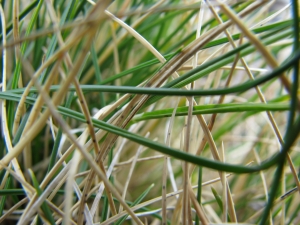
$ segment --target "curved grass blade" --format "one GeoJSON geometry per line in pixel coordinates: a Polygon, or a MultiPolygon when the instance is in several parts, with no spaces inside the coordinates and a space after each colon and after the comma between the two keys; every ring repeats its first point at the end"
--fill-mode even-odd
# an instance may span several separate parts
{"type": "MultiPolygon", "coordinates": [[[[271,72],[264,76],[258,78],[252,81],[248,81],[243,84],[237,85],[232,87],[220,89],[198,90],[197,89],[191,90],[182,90],[174,88],[160,88],[132,87],[127,87],[123,86],[119,87],[104,85],[81,85],[82,90],[86,92],[100,91],[105,92],[121,93],[144,94],[154,95],[175,96],[204,96],[223,95],[235,93],[240,92],[244,92],[254,87],[272,79],[282,74],[286,70],[293,66],[294,63],[300,59],[300,51],[295,53],[293,57],[288,60],[279,67],[275,69],[271,72]]],[[[12,93],[19,93],[23,91],[23,89],[17,89],[15,90],[11,90],[1,93],[0,92],[0,97],[2,96],[8,100],[8,98],[13,97],[12,93]],[[12,96],[7,96],[5,93],[12,96]]],[[[50,89],[51,91],[55,91],[59,89],[59,86],[53,85],[50,89]]],[[[69,91],[74,91],[75,89],[72,85],[69,91]]],[[[37,91],[34,87],[30,91],[35,92],[37,91]]]]}

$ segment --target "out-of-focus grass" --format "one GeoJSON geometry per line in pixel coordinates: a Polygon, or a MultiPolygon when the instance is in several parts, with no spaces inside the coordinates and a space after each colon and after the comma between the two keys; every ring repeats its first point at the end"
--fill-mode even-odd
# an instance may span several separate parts
{"type": "Polygon", "coordinates": [[[25,1],[1,1],[1,69],[2,73],[1,112],[2,137],[1,142],[0,224],[212,224],[298,224],[300,211],[298,197],[300,189],[297,166],[300,162],[298,137],[300,128],[299,111],[299,3],[295,0],[290,3],[284,1],[165,1],[85,1],[39,0],[29,4],[25,1]]]}

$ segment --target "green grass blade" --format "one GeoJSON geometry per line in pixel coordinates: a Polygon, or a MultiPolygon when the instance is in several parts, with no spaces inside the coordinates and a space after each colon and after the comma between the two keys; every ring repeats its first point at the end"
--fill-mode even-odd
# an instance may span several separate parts
{"type": "MultiPolygon", "coordinates": [[[[154,184],[152,184],[136,199],[130,206],[132,207],[140,203],[146,196],[149,192],[154,186],[154,184]]],[[[128,216],[129,215],[125,216],[119,219],[116,223],[116,225],[120,225],[121,224],[125,221],[128,216]]]]}
{"type": "MultiPolygon", "coordinates": [[[[50,223],[51,225],[55,225],[55,221],[51,212],[50,209],[46,203],[47,202],[43,202],[41,207],[45,215],[45,216],[50,223]]],[[[43,191],[42,190],[40,187],[38,182],[32,170],[29,170],[29,173],[31,177],[33,184],[34,188],[35,188],[38,195],[39,196],[41,196],[43,191]]]]}
{"type": "Polygon", "coordinates": [[[213,187],[211,187],[211,190],[213,194],[220,209],[223,214],[223,202],[221,197],[213,187]]]}
{"type": "MultiPolygon", "coordinates": [[[[193,115],[208,114],[220,113],[241,112],[252,112],[273,111],[284,111],[289,110],[289,103],[270,103],[266,104],[262,103],[244,103],[240,104],[232,103],[227,104],[213,105],[199,105],[193,107],[193,115]]],[[[173,111],[173,107],[169,109],[157,110],[155,111],[142,113],[137,115],[132,119],[131,123],[135,123],[140,121],[152,119],[156,119],[168,117],[171,117],[173,111]]],[[[176,112],[176,116],[186,116],[188,113],[188,107],[178,107],[176,112]]]]}

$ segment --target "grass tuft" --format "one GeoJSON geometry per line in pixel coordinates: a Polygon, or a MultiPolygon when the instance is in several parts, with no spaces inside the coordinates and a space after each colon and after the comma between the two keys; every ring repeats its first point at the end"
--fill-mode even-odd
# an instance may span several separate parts
{"type": "Polygon", "coordinates": [[[298,1],[218,1],[187,1],[91,0],[61,1],[40,0],[29,3],[25,1],[1,1],[0,9],[1,29],[1,90],[0,189],[0,224],[88,224],[176,224],[300,224],[299,140],[300,122],[299,60],[300,56],[299,22],[300,8],[298,1]]]}

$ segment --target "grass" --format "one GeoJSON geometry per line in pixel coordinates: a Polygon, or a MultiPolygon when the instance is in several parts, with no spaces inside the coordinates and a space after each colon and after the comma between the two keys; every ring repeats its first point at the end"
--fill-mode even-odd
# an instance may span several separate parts
{"type": "Polygon", "coordinates": [[[29,4],[25,1],[1,1],[1,52],[2,90],[0,94],[2,137],[0,141],[0,224],[230,224],[300,224],[299,192],[299,132],[300,128],[299,71],[300,44],[299,19],[300,7],[298,1],[206,1],[90,1],[39,0],[29,4]]]}

